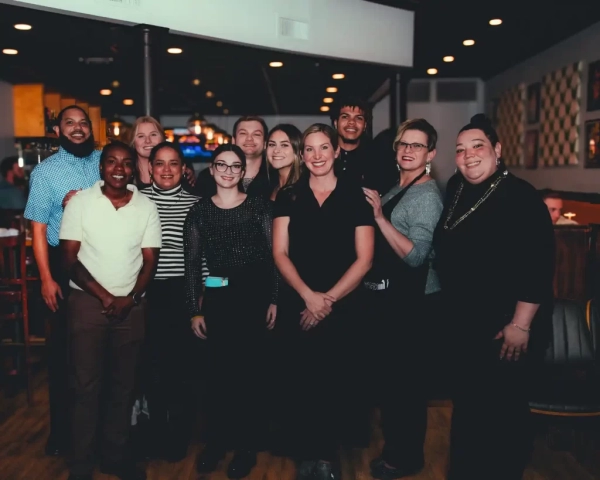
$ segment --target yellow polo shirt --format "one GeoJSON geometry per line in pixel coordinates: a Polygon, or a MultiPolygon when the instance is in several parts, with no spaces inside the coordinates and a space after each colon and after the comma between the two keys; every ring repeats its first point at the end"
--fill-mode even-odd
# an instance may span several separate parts
{"type": "MultiPolygon", "coordinates": [[[[110,201],[102,192],[103,181],[98,181],[94,186],[78,193],[67,204],[62,219],[59,236],[60,240],[72,240],[81,242],[78,258],[98,283],[114,296],[126,296],[132,291],[143,263],[142,248],[161,248],[161,227],[160,220],[155,204],[145,196],[139,193],[135,185],[128,185],[128,189],[134,193],[128,204],[116,210],[110,201]]],[[[71,279],[71,287],[81,290],[71,279]]]]}

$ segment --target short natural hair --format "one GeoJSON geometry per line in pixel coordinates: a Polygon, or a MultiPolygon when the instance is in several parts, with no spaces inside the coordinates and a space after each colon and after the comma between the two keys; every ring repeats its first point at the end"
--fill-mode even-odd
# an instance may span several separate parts
{"type": "Polygon", "coordinates": [[[128,141],[129,146],[133,146],[135,141],[136,136],[140,125],[146,123],[152,124],[162,136],[162,141],[165,141],[166,137],[162,126],[158,120],[153,117],[149,116],[143,116],[138,118],[133,122],[128,141]]]}
{"type": "Polygon", "coordinates": [[[57,116],[55,121],[55,125],[59,127],[61,122],[64,115],[67,110],[75,109],[80,111],[81,112],[82,112],[90,126],[90,130],[91,130],[92,124],[91,120],[87,112],[80,106],[74,104],[66,107],[61,110],[57,116]]]}
{"type": "Polygon", "coordinates": [[[366,101],[360,98],[351,96],[346,97],[342,98],[334,104],[330,115],[332,123],[338,120],[341,113],[341,110],[345,107],[353,108],[357,108],[363,112],[367,125],[371,125],[372,117],[372,112],[370,104],[366,101]]]}
{"type": "Polygon", "coordinates": [[[131,157],[133,161],[132,163],[132,167],[135,175],[137,172],[137,162],[135,161],[137,158],[137,154],[133,148],[127,144],[121,141],[115,140],[111,142],[104,146],[101,152],[99,164],[103,164],[107,157],[109,151],[115,148],[120,148],[126,151],[131,157]]]}
{"type": "Polygon", "coordinates": [[[402,137],[406,131],[413,130],[419,131],[423,133],[427,136],[427,147],[429,152],[435,150],[437,142],[438,136],[436,129],[426,120],[421,118],[410,119],[403,122],[398,129],[393,144],[393,149],[396,150],[401,141],[402,137]]]}
{"type": "Polygon", "coordinates": [[[246,122],[255,121],[261,124],[263,130],[263,134],[265,138],[268,132],[268,128],[266,123],[262,117],[254,115],[245,115],[238,118],[234,124],[233,129],[233,137],[237,136],[237,130],[241,122],[246,122]]]}
{"type": "Polygon", "coordinates": [[[339,145],[339,138],[337,133],[331,126],[321,123],[315,123],[307,128],[304,132],[302,136],[302,142],[301,147],[303,152],[305,147],[305,143],[308,136],[315,133],[322,133],[328,137],[334,150],[337,150],[339,145]]]}
{"type": "Polygon", "coordinates": [[[542,198],[543,200],[550,199],[562,199],[561,195],[557,192],[552,190],[545,190],[542,194],[542,198]]]}
{"type": "Polygon", "coordinates": [[[0,164],[0,172],[3,178],[6,178],[9,172],[13,169],[14,165],[18,163],[19,158],[16,156],[11,156],[4,158],[0,164]]]}

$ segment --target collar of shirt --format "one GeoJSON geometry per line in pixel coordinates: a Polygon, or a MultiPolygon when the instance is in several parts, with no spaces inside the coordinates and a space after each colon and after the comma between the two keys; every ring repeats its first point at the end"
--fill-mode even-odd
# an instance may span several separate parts
{"type": "MultiPolygon", "coordinates": [[[[139,192],[136,186],[132,184],[128,184],[127,189],[133,192],[131,200],[125,206],[120,208],[125,208],[130,206],[134,206],[138,203],[139,199],[139,192]]],[[[94,198],[107,198],[102,191],[102,186],[103,188],[105,181],[101,180],[97,182],[91,187],[93,192],[94,198]]]]}

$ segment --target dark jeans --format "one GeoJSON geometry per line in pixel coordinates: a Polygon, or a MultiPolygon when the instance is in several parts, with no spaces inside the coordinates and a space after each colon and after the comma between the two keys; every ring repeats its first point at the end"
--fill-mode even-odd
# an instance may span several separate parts
{"type": "Polygon", "coordinates": [[[128,450],[131,410],[133,402],[134,384],[138,355],[144,335],[145,311],[145,301],[134,307],[124,320],[111,320],[101,313],[103,309],[101,302],[87,293],[73,289],[69,298],[68,313],[70,338],[71,370],[74,393],[74,406],[72,414],[72,454],[70,460],[71,473],[82,475],[91,473],[94,468],[94,448],[98,426],[100,425],[102,464],[115,465],[130,460],[128,450]]]}
{"type": "Polygon", "coordinates": [[[208,442],[217,447],[228,449],[258,450],[264,439],[266,428],[266,408],[265,381],[268,377],[270,368],[265,357],[266,317],[270,300],[271,272],[259,265],[238,268],[213,274],[229,277],[229,286],[206,288],[203,303],[207,333],[207,365],[198,365],[198,375],[206,377],[207,382],[206,405],[208,442]]]}
{"type": "Polygon", "coordinates": [[[58,304],[58,311],[50,313],[50,337],[47,344],[48,356],[48,374],[50,417],[50,436],[53,442],[60,446],[68,443],[70,433],[69,418],[68,363],[67,322],[67,303],[70,289],[68,276],[62,267],[62,259],[60,248],[48,246],[50,270],[53,278],[61,288],[63,299],[57,296],[58,304]]]}
{"type": "Polygon", "coordinates": [[[175,443],[184,447],[188,445],[195,418],[196,407],[194,401],[190,372],[201,365],[192,365],[191,349],[194,338],[186,305],[183,276],[168,279],[154,280],[147,290],[148,307],[142,369],[144,378],[144,385],[143,389],[147,396],[150,419],[151,440],[165,445],[175,443]]]}
{"type": "Polygon", "coordinates": [[[372,325],[372,330],[374,368],[374,389],[380,404],[382,420],[382,429],[385,443],[382,456],[385,461],[394,467],[410,470],[420,470],[424,465],[424,445],[427,421],[427,405],[425,388],[426,372],[424,351],[426,326],[423,305],[424,299],[411,299],[403,296],[401,290],[391,288],[384,290],[368,292],[369,319],[372,325]]]}
{"type": "Polygon", "coordinates": [[[462,347],[455,349],[454,355],[452,385],[454,406],[452,420],[449,480],[459,480],[481,477],[481,472],[485,471],[486,480],[521,480],[532,451],[534,435],[528,403],[527,382],[529,367],[528,360],[523,357],[517,362],[500,361],[498,355],[502,341],[496,341],[479,339],[479,341],[464,342],[462,347]]]}

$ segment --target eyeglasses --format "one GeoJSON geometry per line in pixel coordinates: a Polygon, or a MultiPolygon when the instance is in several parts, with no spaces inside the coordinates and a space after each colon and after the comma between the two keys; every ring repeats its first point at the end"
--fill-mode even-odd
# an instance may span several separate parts
{"type": "Polygon", "coordinates": [[[419,143],[413,143],[411,144],[403,142],[399,142],[397,145],[397,149],[401,150],[399,149],[405,150],[409,148],[407,147],[411,147],[411,150],[415,152],[419,152],[423,149],[428,147],[427,146],[419,143]]]}
{"type": "Polygon", "coordinates": [[[242,170],[243,168],[242,164],[238,164],[228,165],[226,163],[222,162],[218,162],[214,163],[214,165],[215,169],[219,172],[226,172],[229,170],[234,174],[239,174],[242,170]]]}

